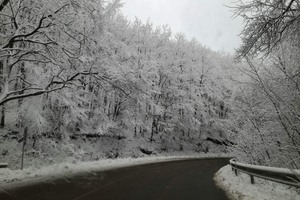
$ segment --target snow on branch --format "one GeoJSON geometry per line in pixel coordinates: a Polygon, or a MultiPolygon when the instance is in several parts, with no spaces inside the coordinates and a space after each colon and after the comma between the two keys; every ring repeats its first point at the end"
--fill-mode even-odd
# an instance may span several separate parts
{"type": "Polygon", "coordinates": [[[61,78],[58,76],[53,77],[50,82],[47,86],[43,88],[39,87],[30,87],[30,86],[17,90],[5,93],[3,93],[0,97],[0,106],[9,101],[31,97],[41,95],[47,93],[49,93],[60,90],[64,88],[69,84],[70,84],[74,81],[75,81],[78,76],[96,75],[99,73],[97,72],[89,72],[83,71],[85,72],[79,72],[71,76],[66,79],[61,78]],[[60,81],[54,81],[55,77],[57,77],[61,79],[60,81]]]}

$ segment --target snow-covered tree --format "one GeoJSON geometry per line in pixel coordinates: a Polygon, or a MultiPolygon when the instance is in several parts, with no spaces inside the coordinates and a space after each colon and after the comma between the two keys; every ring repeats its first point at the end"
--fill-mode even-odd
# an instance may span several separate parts
{"type": "Polygon", "coordinates": [[[290,0],[285,1],[252,1],[242,2],[241,0],[236,9],[238,15],[242,16],[246,21],[244,29],[242,33],[243,43],[241,47],[237,52],[239,56],[246,64],[240,66],[242,72],[249,78],[241,84],[240,92],[237,96],[235,117],[240,118],[235,125],[238,131],[237,135],[240,145],[238,149],[244,152],[242,157],[246,158],[250,154],[251,162],[265,164],[284,166],[295,168],[299,168],[299,158],[300,154],[299,147],[300,143],[299,110],[299,51],[300,47],[299,42],[299,20],[298,16],[300,12],[298,1],[290,0]]]}

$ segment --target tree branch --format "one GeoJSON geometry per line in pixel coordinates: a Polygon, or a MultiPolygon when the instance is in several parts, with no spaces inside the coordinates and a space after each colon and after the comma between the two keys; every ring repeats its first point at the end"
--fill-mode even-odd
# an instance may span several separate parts
{"type": "Polygon", "coordinates": [[[20,99],[28,97],[37,96],[43,94],[52,92],[63,89],[64,88],[68,86],[66,85],[72,83],[73,80],[74,82],[76,78],[81,75],[85,76],[88,75],[96,75],[99,73],[97,72],[88,72],[84,71],[86,72],[79,72],[70,77],[65,80],[62,79],[62,81],[54,81],[54,79],[52,79],[48,85],[43,89],[44,88],[39,88],[27,87],[20,90],[14,91],[11,92],[6,94],[2,94],[2,97],[0,97],[0,106],[9,101],[20,99]],[[37,91],[29,92],[24,94],[14,95],[19,93],[22,92],[30,91],[31,90],[39,90],[37,91]],[[55,85],[57,86],[51,89],[49,88],[55,85]]]}
{"type": "Polygon", "coordinates": [[[4,8],[10,1],[11,0],[9,0],[4,0],[0,5],[0,13],[4,8]]]}
{"type": "Polygon", "coordinates": [[[43,16],[39,21],[39,22],[36,28],[32,31],[30,33],[17,35],[12,37],[8,42],[7,44],[0,48],[3,49],[8,48],[12,46],[13,46],[14,43],[17,38],[26,38],[30,36],[36,34],[34,33],[38,32],[39,29],[42,28],[43,21],[47,18],[43,16]]]}

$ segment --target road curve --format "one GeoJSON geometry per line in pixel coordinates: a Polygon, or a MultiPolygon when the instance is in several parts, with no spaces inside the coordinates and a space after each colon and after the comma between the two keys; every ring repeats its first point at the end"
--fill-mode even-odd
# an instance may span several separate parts
{"type": "Polygon", "coordinates": [[[212,179],[215,172],[221,167],[228,163],[229,158],[208,158],[206,159],[200,159],[173,161],[148,164],[130,167],[115,169],[103,172],[81,174],[67,179],[63,178],[54,180],[50,182],[41,182],[35,184],[7,190],[6,193],[0,191],[0,199],[3,200],[117,200],[182,200],[191,200],[195,199],[200,200],[226,200],[227,198],[222,190],[216,187],[212,179]]]}

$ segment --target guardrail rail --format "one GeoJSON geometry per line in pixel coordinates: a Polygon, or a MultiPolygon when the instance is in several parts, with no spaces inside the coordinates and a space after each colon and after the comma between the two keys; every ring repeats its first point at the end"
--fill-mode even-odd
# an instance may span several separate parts
{"type": "Polygon", "coordinates": [[[6,163],[0,163],[0,168],[7,168],[8,166],[8,164],[6,163]]]}
{"type": "Polygon", "coordinates": [[[256,177],[276,182],[296,187],[300,187],[300,170],[293,170],[285,168],[279,168],[263,166],[254,165],[246,164],[239,162],[238,162],[234,159],[230,159],[230,164],[232,168],[236,175],[238,171],[248,174],[250,177],[251,184],[255,184],[254,177],[256,177]]]}

